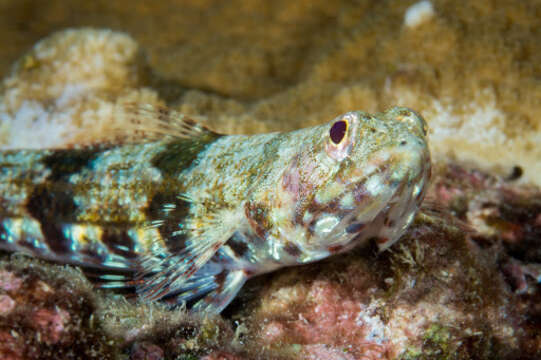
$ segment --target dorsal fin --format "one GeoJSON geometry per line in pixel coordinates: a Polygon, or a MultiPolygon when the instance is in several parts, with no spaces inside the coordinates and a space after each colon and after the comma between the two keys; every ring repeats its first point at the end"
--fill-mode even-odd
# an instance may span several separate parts
{"type": "Polygon", "coordinates": [[[141,143],[171,139],[196,139],[200,141],[211,140],[221,135],[203,126],[204,118],[199,116],[186,115],[166,107],[147,104],[128,103],[116,105],[112,117],[113,124],[104,125],[98,132],[87,129],[75,130],[70,137],[67,147],[82,147],[107,144],[116,145],[135,143],[141,143]]]}

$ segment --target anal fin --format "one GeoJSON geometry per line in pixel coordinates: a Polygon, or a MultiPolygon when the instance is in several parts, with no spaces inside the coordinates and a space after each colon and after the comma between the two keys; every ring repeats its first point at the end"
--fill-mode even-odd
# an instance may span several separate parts
{"type": "Polygon", "coordinates": [[[205,297],[198,301],[191,309],[192,312],[209,313],[219,313],[233,300],[248,278],[247,274],[242,270],[236,270],[227,272],[221,273],[216,284],[216,288],[208,293],[205,297]]]}

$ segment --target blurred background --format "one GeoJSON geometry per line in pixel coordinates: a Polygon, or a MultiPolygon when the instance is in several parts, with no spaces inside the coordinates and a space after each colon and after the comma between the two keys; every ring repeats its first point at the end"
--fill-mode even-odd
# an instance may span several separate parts
{"type": "MultiPolygon", "coordinates": [[[[521,1],[488,0],[469,2],[448,0],[398,1],[366,0],[362,1],[288,0],[264,1],[234,0],[229,1],[193,0],[142,1],[66,0],[36,1],[0,0],[0,74],[5,77],[12,73],[12,65],[22,58],[39,40],[64,29],[89,27],[125,33],[137,49],[138,78],[128,86],[152,89],[159,101],[188,113],[204,115],[212,127],[224,132],[255,132],[293,129],[323,122],[349,110],[381,111],[393,105],[408,106],[420,112],[431,126],[431,146],[436,158],[440,156],[475,162],[479,166],[504,175],[519,171],[523,182],[541,183],[541,84],[541,0],[521,1]]],[[[17,109],[8,107],[6,111],[12,118],[17,109]]]]}

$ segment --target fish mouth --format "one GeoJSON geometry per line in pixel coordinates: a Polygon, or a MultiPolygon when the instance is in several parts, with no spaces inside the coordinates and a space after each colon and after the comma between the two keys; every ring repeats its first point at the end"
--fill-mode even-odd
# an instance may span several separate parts
{"type": "Polygon", "coordinates": [[[374,233],[374,229],[380,226],[380,218],[390,211],[401,201],[402,191],[406,185],[407,180],[384,184],[386,188],[378,191],[382,191],[376,195],[370,194],[370,187],[365,186],[371,181],[379,181],[382,171],[388,168],[388,164],[382,164],[382,166],[368,174],[362,180],[355,183],[350,186],[355,200],[354,208],[349,210],[341,219],[339,224],[335,230],[334,235],[329,236],[326,240],[329,251],[332,253],[347,251],[361,243],[363,238],[369,238],[368,234],[374,233]],[[378,178],[374,180],[373,176],[378,178]]]}
{"type": "Polygon", "coordinates": [[[363,211],[361,214],[357,214],[356,219],[346,228],[346,232],[349,228],[350,229],[349,233],[355,233],[355,228],[358,228],[358,224],[363,220],[366,222],[371,222],[375,221],[378,217],[384,215],[388,213],[403,201],[404,190],[407,182],[404,178],[404,180],[390,184],[388,192],[393,194],[390,197],[386,196],[379,199],[375,198],[374,204],[373,206],[378,209],[374,211],[374,216],[370,218],[365,218],[366,215],[363,211]]]}
{"type": "MultiPolygon", "coordinates": [[[[362,233],[363,229],[359,230],[350,240],[354,243],[366,241],[370,239],[374,239],[380,251],[386,250],[396,242],[404,233],[412,222],[424,198],[431,171],[430,161],[426,161],[420,168],[413,178],[406,176],[400,181],[391,184],[393,194],[387,201],[371,222],[369,227],[362,233]]],[[[358,225],[354,226],[350,225],[344,231],[360,229],[358,225]]]]}
{"type": "Polygon", "coordinates": [[[400,179],[392,180],[392,167],[387,163],[382,163],[367,174],[359,181],[351,185],[350,189],[356,198],[355,205],[356,209],[342,219],[340,226],[343,230],[337,232],[335,237],[329,243],[329,251],[337,249],[341,252],[348,250],[374,239],[380,251],[385,250],[397,241],[412,221],[423,199],[430,172],[430,166],[421,165],[417,174],[412,178],[410,172],[400,179]],[[371,194],[371,186],[380,193],[371,194]],[[374,187],[369,182],[376,182],[382,185],[374,187]]]}

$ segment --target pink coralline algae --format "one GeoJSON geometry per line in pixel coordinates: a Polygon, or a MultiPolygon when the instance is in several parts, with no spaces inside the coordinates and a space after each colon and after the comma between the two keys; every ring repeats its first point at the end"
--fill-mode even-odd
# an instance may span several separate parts
{"type": "Polygon", "coordinates": [[[130,356],[130,360],[160,360],[164,359],[164,351],[158,346],[154,344],[146,342],[142,342],[140,343],[136,343],[133,347],[130,356]]]}
{"type": "Polygon", "coordinates": [[[14,291],[18,290],[22,283],[22,279],[17,277],[13,272],[4,270],[0,270],[0,289],[6,291],[14,291]]]}
{"type": "Polygon", "coordinates": [[[51,344],[58,343],[62,338],[66,330],[66,326],[70,319],[70,315],[67,311],[58,308],[53,310],[51,309],[42,309],[37,310],[32,317],[34,321],[33,324],[36,330],[41,336],[44,342],[51,343],[51,344]]]}
{"type": "Polygon", "coordinates": [[[0,331],[0,358],[4,360],[23,360],[22,345],[21,341],[14,337],[13,335],[6,331],[0,331]]]}
{"type": "Polygon", "coordinates": [[[3,294],[4,295],[0,295],[0,316],[4,316],[9,314],[15,307],[15,302],[12,298],[7,295],[3,294]]]}
{"type": "MultiPolygon", "coordinates": [[[[320,281],[313,283],[307,295],[309,305],[303,313],[299,313],[298,319],[289,323],[290,328],[299,338],[299,343],[310,344],[324,344],[360,354],[368,358],[380,358],[386,351],[386,343],[389,341],[385,338],[383,324],[376,315],[364,304],[351,298],[345,297],[340,293],[340,289],[330,282],[320,281]]],[[[308,352],[319,351],[320,347],[314,346],[303,349],[308,352]]]]}
{"type": "MultiPolygon", "coordinates": [[[[324,359],[333,360],[359,360],[364,358],[362,357],[357,357],[353,355],[348,353],[341,349],[323,344],[304,345],[304,352],[303,356],[307,359],[314,360],[324,359]]],[[[364,359],[371,359],[368,354],[364,359]]]]}
{"type": "MultiPolygon", "coordinates": [[[[385,334],[385,327],[370,300],[376,289],[369,286],[374,280],[362,264],[349,264],[339,278],[321,276],[313,280],[300,281],[298,286],[293,285],[280,289],[265,291],[264,300],[261,310],[264,324],[260,329],[259,335],[267,348],[275,350],[281,347],[288,348],[288,344],[299,344],[297,356],[308,359],[374,359],[387,358],[389,347],[389,340],[385,334]]],[[[295,352],[294,346],[290,351],[295,352]]]]}
{"type": "Polygon", "coordinates": [[[111,340],[99,333],[99,327],[92,328],[90,317],[94,310],[93,297],[89,287],[82,286],[75,276],[76,272],[51,267],[47,268],[52,273],[48,274],[40,265],[18,258],[11,263],[0,262],[0,359],[6,360],[33,359],[73,359],[77,358],[94,359],[111,359],[113,351],[111,340]]]}
{"type": "Polygon", "coordinates": [[[517,293],[526,293],[529,289],[535,293],[536,288],[530,286],[541,280],[541,194],[537,188],[530,186],[518,186],[513,183],[477,170],[473,170],[451,164],[446,167],[444,171],[445,176],[436,176],[431,196],[455,215],[457,219],[463,222],[473,229],[471,239],[483,247],[490,247],[501,246],[500,261],[501,270],[505,273],[510,284],[517,293]]]}
{"type": "Polygon", "coordinates": [[[244,360],[244,358],[239,357],[230,353],[221,351],[215,351],[208,355],[202,357],[200,360],[244,360]]]}

